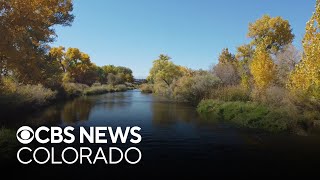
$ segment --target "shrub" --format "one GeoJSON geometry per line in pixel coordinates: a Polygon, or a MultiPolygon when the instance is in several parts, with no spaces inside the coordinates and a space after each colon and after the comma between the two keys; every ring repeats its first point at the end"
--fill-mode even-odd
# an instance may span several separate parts
{"type": "Polygon", "coordinates": [[[130,87],[134,88],[136,86],[134,84],[129,82],[125,82],[124,84],[128,87],[130,87]]]}
{"type": "Polygon", "coordinates": [[[87,87],[84,91],[84,95],[93,95],[102,94],[110,92],[114,92],[115,90],[113,86],[111,85],[101,85],[99,86],[92,86],[88,88],[87,87]]]}
{"type": "Polygon", "coordinates": [[[249,101],[250,99],[250,92],[245,88],[241,86],[229,86],[225,87],[220,87],[212,91],[211,92],[211,98],[220,100],[225,101],[249,101]]]}
{"type": "Polygon", "coordinates": [[[48,104],[51,100],[55,99],[56,92],[51,90],[44,87],[40,84],[36,85],[22,85],[18,86],[16,93],[19,97],[20,95],[21,102],[22,100],[21,104],[28,104],[43,105],[48,104]]]}
{"type": "Polygon", "coordinates": [[[63,83],[63,87],[65,92],[68,98],[69,97],[74,97],[81,96],[83,94],[84,90],[88,88],[89,86],[83,84],[75,83],[63,83]]]}
{"type": "Polygon", "coordinates": [[[108,73],[107,78],[108,85],[109,84],[113,85],[116,84],[116,76],[112,73],[108,73]]]}
{"type": "Polygon", "coordinates": [[[86,89],[85,89],[83,94],[85,95],[89,95],[102,94],[108,92],[108,89],[103,86],[93,86],[91,87],[90,87],[86,89]]]}
{"type": "Polygon", "coordinates": [[[0,98],[0,105],[5,106],[8,108],[12,108],[29,107],[33,108],[36,107],[46,105],[56,97],[56,91],[52,91],[52,90],[44,87],[40,84],[36,85],[20,85],[12,80],[12,79],[7,78],[3,78],[1,89],[0,98]]]}
{"type": "Polygon", "coordinates": [[[192,77],[186,76],[184,76],[178,80],[175,84],[174,91],[173,96],[174,94],[175,99],[183,101],[187,101],[195,104],[202,100],[202,99],[207,98],[210,94],[210,92],[220,84],[220,80],[218,78],[211,74],[207,73],[203,74],[198,74],[192,77]]]}
{"type": "Polygon", "coordinates": [[[94,83],[90,86],[93,87],[97,87],[101,86],[101,83],[97,82],[94,83]]]}
{"type": "Polygon", "coordinates": [[[282,105],[286,105],[284,104],[287,98],[287,96],[289,93],[285,88],[277,86],[272,86],[268,88],[267,87],[266,92],[265,103],[269,105],[275,105],[277,106],[282,105]]]}
{"type": "Polygon", "coordinates": [[[212,70],[214,74],[215,75],[220,78],[223,84],[226,85],[234,85],[239,84],[241,78],[238,73],[237,67],[235,64],[228,62],[224,63],[220,63],[214,66],[212,70]]]}
{"type": "MultiPolygon", "coordinates": [[[[153,92],[158,95],[168,97],[172,97],[172,84],[171,87],[167,85],[164,81],[157,80],[153,86],[153,92]]],[[[175,79],[174,81],[173,79],[173,85],[174,83],[175,79]]]]}
{"type": "Polygon", "coordinates": [[[144,83],[146,84],[141,84],[140,87],[141,92],[146,93],[152,93],[153,91],[153,86],[154,85],[150,84],[144,83]]]}
{"type": "Polygon", "coordinates": [[[115,87],[115,91],[116,91],[119,92],[117,91],[123,92],[121,91],[126,91],[127,89],[126,85],[122,84],[117,85],[115,87]]]}

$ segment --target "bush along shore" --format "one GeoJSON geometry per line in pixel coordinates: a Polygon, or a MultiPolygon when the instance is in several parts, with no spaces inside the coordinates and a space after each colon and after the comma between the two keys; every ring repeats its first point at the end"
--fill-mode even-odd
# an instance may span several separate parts
{"type": "Polygon", "coordinates": [[[0,106],[1,108],[0,113],[3,115],[8,114],[13,112],[26,113],[39,110],[42,108],[57,102],[66,100],[74,98],[81,96],[86,96],[95,95],[114,92],[121,92],[135,89],[134,85],[130,83],[120,84],[115,85],[95,83],[90,86],[84,84],[76,83],[63,83],[58,90],[52,90],[47,88],[40,84],[36,85],[29,85],[19,84],[9,79],[2,79],[4,89],[2,89],[0,97],[0,106]]]}

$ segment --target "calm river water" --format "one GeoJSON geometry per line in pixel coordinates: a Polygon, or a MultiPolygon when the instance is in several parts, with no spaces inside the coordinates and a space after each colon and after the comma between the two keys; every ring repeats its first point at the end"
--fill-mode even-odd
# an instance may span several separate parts
{"type": "MultiPolygon", "coordinates": [[[[36,126],[40,125],[79,126],[123,126],[141,126],[142,141],[139,145],[143,155],[139,165],[122,167],[101,165],[100,169],[95,166],[88,167],[84,166],[80,167],[86,169],[82,171],[71,167],[67,170],[61,167],[61,173],[70,174],[70,172],[86,172],[89,177],[91,172],[108,173],[121,170],[125,174],[126,170],[134,175],[150,173],[156,176],[172,175],[192,177],[223,175],[246,175],[257,174],[262,176],[267,175],[289,175],[314,173],[320,170],[320,137],[316,135],[304,136],[298,136],[290,134],[273,134],[239,128],[227,123],[217,120],[209,120],[198,116],[194,107],[186,104],[174,103],[151,94],[143,94],[136,90],[124,92],[112,93],[96,96],[82,97],[49,107],[28,117],[19,117],[20,124],[14,123],[13,119],[5,119],[1,123],[8,127],[24,125],[31,125],[36,126]]],[[[55,173],[59,166],[54,170],[50,170],[51,174],[60,175],[55,173]]]]}

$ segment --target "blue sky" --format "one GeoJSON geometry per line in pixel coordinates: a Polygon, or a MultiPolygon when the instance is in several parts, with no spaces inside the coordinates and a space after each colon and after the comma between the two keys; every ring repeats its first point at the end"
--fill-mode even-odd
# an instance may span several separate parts
{"type": "Polygon", "coordinates": [[[147,76],[153,60],[157,59],[159,54],[168,54],[176,64],[182,65],[194,69],[207,69],[213,64],[217,62],[217,58],[222,49],[227,47],[234,53],[237,46],[250,41],[246,36],[249,22],[253,22],[265,14],[273,16],[281,16],[289,21],[295,35],[294,45],[301,49],[301,43],[305,30],[305,24],[310,18],[314,10],[315,0],[193,0],[125,0],[74,0],[74,9],[73,13],[76,17],[71,27],[56,27],[58,37],[52,46],[76,47],[90,55],[92,61],[99,66],[110,64],[125,66],[132,69],[136,78],[143,78],[147,76]]]}

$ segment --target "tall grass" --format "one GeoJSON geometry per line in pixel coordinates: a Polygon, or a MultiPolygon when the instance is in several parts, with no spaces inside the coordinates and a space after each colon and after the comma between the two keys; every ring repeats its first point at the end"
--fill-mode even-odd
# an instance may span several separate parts
{"type": "Polygon", "coordinates": [[[273,109],[268,107],[264,105],[253,102],[242,102],[238,101],[230,102],[226,102],[209,99],[210,100],[204,100],[200,102],[196,110],[201,114],[207,115],[211,118],[219,119],[231,122],[244,127],[253,128],[263,129],[269,131],[275,132],[279,132],[287,130],[291,127],[293,122],[292,118],[287,111],[280,109],[273,109]]]}
{"type": "Polygon", "coordinates": [[[127,86],[123,84],[112,86],[114,85],[108,84],[110,85],[94,85],[85,89],[83,93],[85,95],[94,95],[107,93],[112,92],[122,92],[128,90],[127,86]]]}
{"type": "Polygon", "coordinates": [[[0,96],[0,106],[3,106],[7,108],[11,108],[13,109],[22,107],[35,108],[41,106],[46,105],[50,103],[50,101],[54,100],[56,97],[57,92],[50,89],[44,87],[40,84],[36,85],[22,85],[17,83],[12,80],[8,79],[3,79],[1,87],[0,96]]]}
{"type": "Polygon", "coordinates": [[[65,92],[65,95],[68,97],[75,97],[83,95],[83,93],[88,87],[89,89],[89,86],[84,84],[74,83],[63,83],[63,88],[65,92]]]}
{"type": "Polygon", "coordinates": [[[114,92],[114,87],[111,85],[102,85],[98,86],[92,86],[84,90],[84,95],[89,95],[102,94],[110,92],[114,92]]]}

